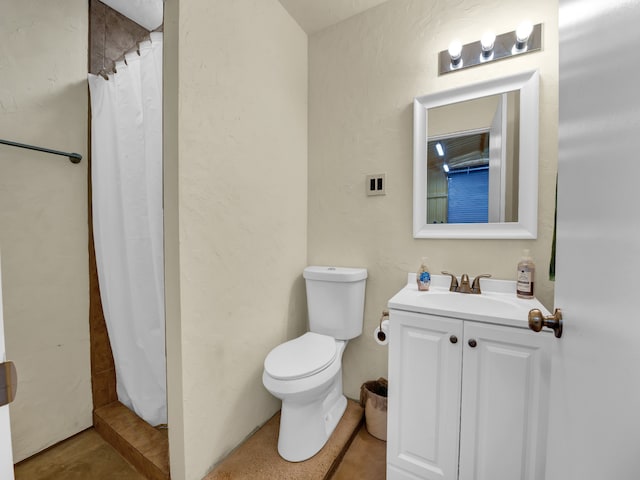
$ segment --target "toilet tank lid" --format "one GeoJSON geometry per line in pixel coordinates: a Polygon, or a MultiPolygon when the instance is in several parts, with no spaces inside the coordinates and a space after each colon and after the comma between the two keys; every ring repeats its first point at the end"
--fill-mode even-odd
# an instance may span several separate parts
{"type": "Polygon", "coordinates": [[[367,270],[363,268],[335,267],[329,266],[309,266],[304,269],[303,276],[306,279],[333,282],[353,282],[363,280],[367,278],[367,270]]]}

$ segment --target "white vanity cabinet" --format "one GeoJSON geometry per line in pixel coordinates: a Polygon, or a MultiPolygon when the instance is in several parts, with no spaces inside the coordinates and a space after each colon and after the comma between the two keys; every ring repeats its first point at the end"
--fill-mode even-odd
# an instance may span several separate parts
{"type": "Polygon", "coordinates": [[[544,476],[550,369],[550,350],[554,337],[548,332],[536,333],[524,328],[433,314],[395,309],[390,301],[387,480],[542,480],[544,476]]]}

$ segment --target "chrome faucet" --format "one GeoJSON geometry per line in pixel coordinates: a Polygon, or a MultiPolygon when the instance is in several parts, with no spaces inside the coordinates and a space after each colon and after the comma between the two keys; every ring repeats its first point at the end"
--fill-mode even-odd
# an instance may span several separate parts
{"type": "Polygon", "coordinates": [[[483,274],[476,276],[470,285],[468,274],[462,274],[461,279],[459,284],[457,278],[454,274],[444,271],[440,273],[451,276],[451,282],[450,286],[449,291],[454,292],[470,294],[481,294],[480,281],[481,278],[488,278],[492,276],[489,274],[483,274]]]}

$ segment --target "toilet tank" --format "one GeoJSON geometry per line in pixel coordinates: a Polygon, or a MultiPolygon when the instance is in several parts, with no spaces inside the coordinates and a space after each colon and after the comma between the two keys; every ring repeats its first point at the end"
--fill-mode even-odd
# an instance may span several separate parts
{"type": "Polygon", "coordinates": [[[311,266],[304,269],[303,276],[305,278],[306,286],[310,331],[330,336],[342,340],[346,340],[357,337],[362,334],[365,293],[367,270],[363,268],[329,267],[323,266],[311,266]]]}

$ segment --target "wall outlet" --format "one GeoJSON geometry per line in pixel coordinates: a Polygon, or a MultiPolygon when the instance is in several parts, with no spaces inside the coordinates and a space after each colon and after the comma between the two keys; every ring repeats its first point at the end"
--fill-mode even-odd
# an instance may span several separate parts
{"type": "Polygon", "coordinates": [[[371,196],[376,195],[385,195],[386,181],[386,173],[380,174],[374,174],[366,176],[366,191],[367,195],[371,196]]]}

